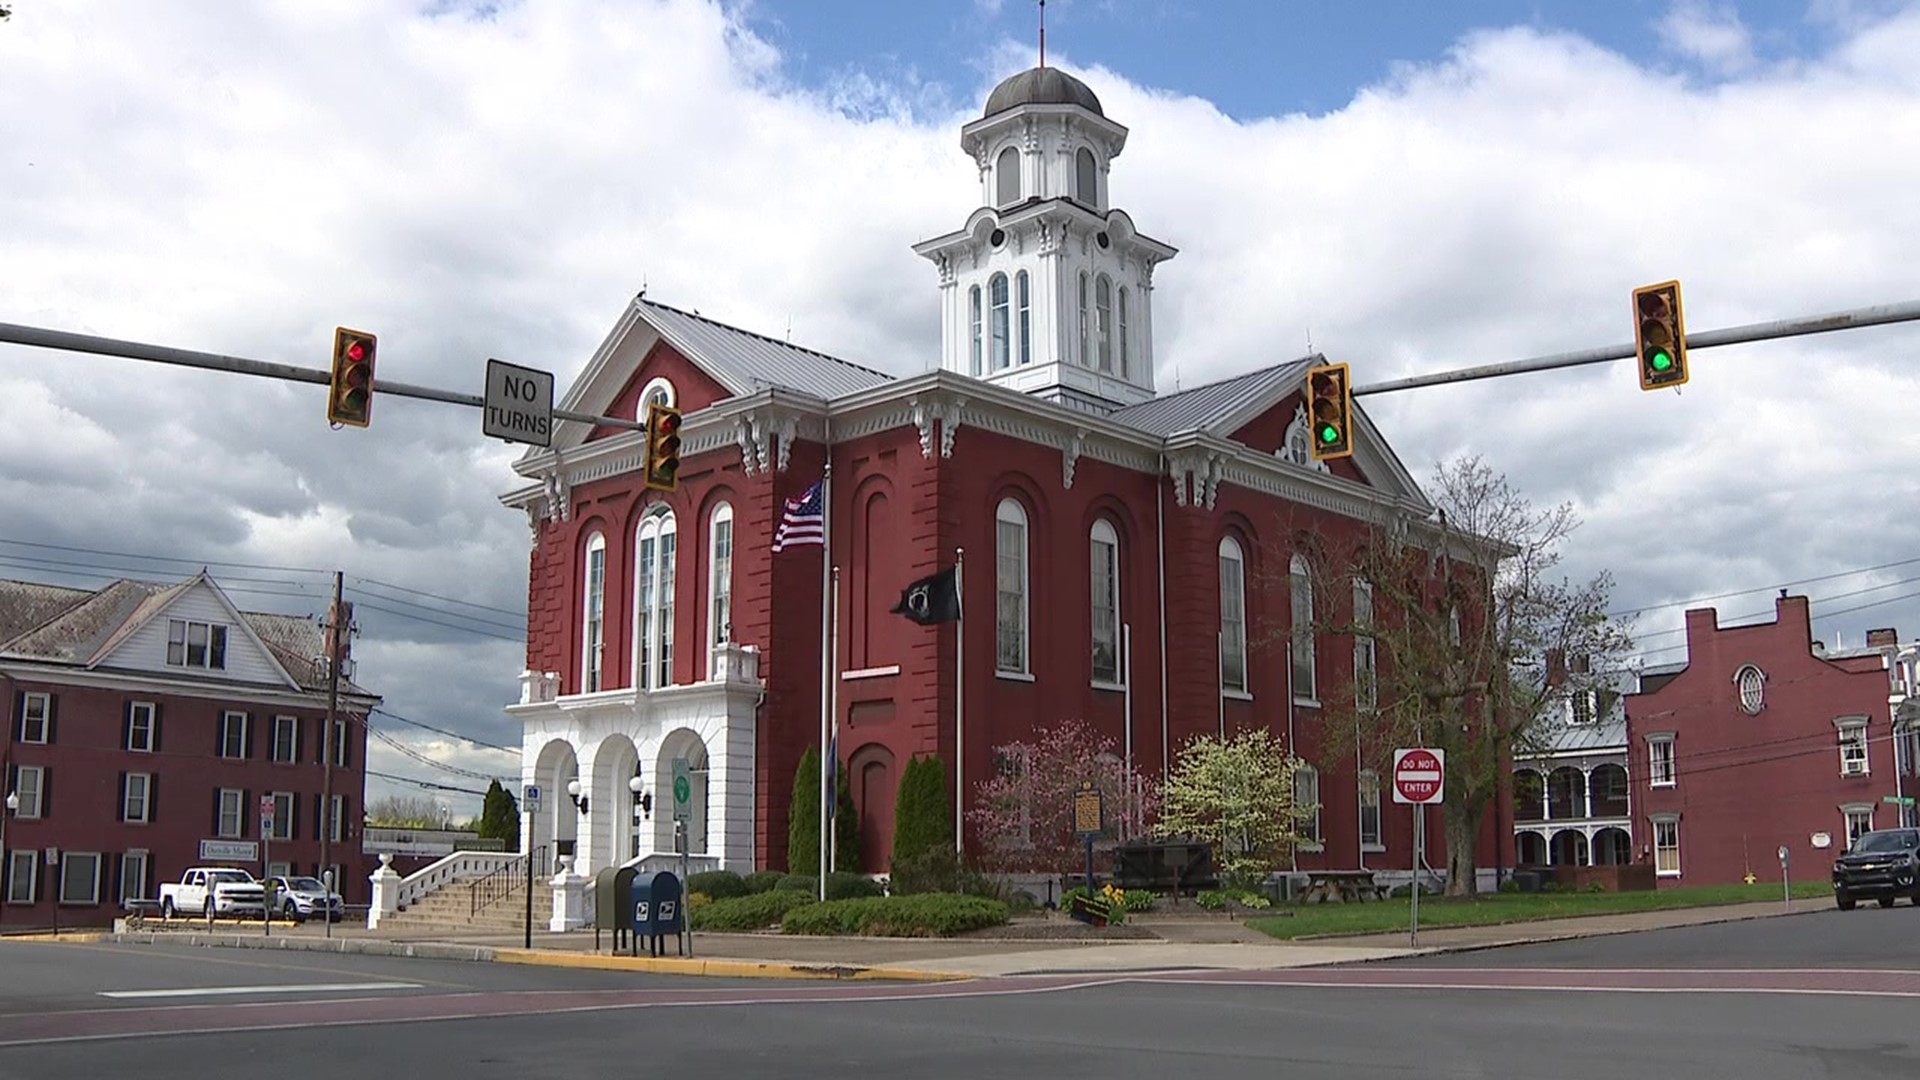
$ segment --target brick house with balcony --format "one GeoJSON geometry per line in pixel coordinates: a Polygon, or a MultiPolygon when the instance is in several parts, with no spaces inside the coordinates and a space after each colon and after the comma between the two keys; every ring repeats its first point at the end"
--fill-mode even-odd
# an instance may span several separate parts
{"type": "Polygon", "coordinates": [[[1796,874],[1825,873],[1826,862],[1866,830],[1896,825],[1899,808],[1883,800],[1896,794],[1902,764],[1895,729],[1897,635],[1891,630],[1872,631],[1866,647],[1852,650],[1827,649],[1812,636],[1809,600],[1782,594],[1769,622],[1722,627],[1713,608],[1686,611],[1687,658],[1683,664],[1643,672],[1640,691],[1626,698],[1628,744],[1635,764],[1631,786],[1635,856],[1653,862],[1661,884],[1720,884],[1778,875],[1777,849],[1785,845],[1796,874]]]}
{"type": "Polygon", "coordinates": [[[1545,714],[1539,718],[1539,752],[1515,757],[1513,818],[1516,866],[1526,868],[1553,867],[1614,867],[1633,863],[1628,742],[1624,698],[1633,681],[1632,673],[1591,673],[1585,657],[1567,659],[1568,679],[1559,679],[1560,690],[1550,697],[1545,714]]]}
{"type": "MultiPolygon", "coordinates": [[[[192,864],[233,865],[255,873],[319,873],[322,859],[323,740],[327,709],[325,634],[315,619],[239,611],[213,578],[204,572],[170,585],[122,579],[95,590],[0,580],[0,700],[4,705],[5,790],[19,801],[4,825],[0,919],[12,927],[51,924],[72,925],[107,925],[126,899],[146,899],[192,864]],[[261,799],[273,800],[273,829],[261,836],[261,799]]],[[[333,738],[334,833],[330,854],[348,904],[368,901],[367,867],[359,852],[367,712],[379,699],[343,676],[333,738]]]]}
{"type": "MultiPolygon", "coordinates": [[[[531,533],[528,640],[521,701],[506,711],[523,724],[523,780],[547,793],[525,842],[569,853],[582,874],[672,850],[672,823],[661,810],[676,773],[691,780],[689,840],[701,866],[786,868],[787,811],[797,764],[831,708],[859,819],[864,868],[887,869],[899,772],[914,754],[938,754],[967,796],[998,767],[994,749],[1065,718],[1083,718],[1147,775],[1158,775],[1189,736],[1265,725],[1302,758],[1301,801],[1319,806],[1299,867],[1411,872],[1411,813],[1383,812],[1380,775],[1321,753],[1323,705],[1372,668],[1371,642],[1314,634],[1313,615],[1371,602],[1364,582],[1315,596],[1309,561],[1380,526],[1465,560],[1476,553],[1429,521],[1433,508],[1364,412],[1356,415],[1355,455],[1328,463],[1311,460],[1301,389],[1311,356],[1168,394],[1156,390],[1153,274],[1174,252],[1109,203],[1108,175],[1128,136],[1079,80],[1045,67],[1008,78],[961,136],[984,200],[961,229],[914,246],[938,274],[942,345],[935,371],[896,377],[637,296],[565,395],[564,408],[639,419],[655,401],[685,413],[679,488],[668,495],[644,488],[642,434],[559,421],[550,447],[527,452],[502,503],[526,513],[531,533]],[[963,622],[922,626],[894,613],[905,587],[960,564],[963,622]],[[819,483],[826,543],[771,550],[784,515],[801,513],[819,483]],[[840,568],[838,633],[826,658],[829,566],[840,568]],[[634,807],[634,789],[661,795],[650,818],[634,807]]],[[[1492,868],[1511,843],[1489,821],[1479,861],[1492,868]]]]}

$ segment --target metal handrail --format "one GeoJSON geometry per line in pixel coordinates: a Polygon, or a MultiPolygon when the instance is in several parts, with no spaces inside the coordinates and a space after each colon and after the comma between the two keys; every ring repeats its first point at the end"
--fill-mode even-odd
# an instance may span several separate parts
{"type": "MultiPolygon", "coordinates": [[[[493,870],[472,882],[469,887],[470,903],[470,917],[477,915],[480,910],[516,895],[525,869],[524,864],[516,860],[493,870]]],[[[542,845],[531,853],[536,866],[544,865],[548,846],[542,845]]]]}

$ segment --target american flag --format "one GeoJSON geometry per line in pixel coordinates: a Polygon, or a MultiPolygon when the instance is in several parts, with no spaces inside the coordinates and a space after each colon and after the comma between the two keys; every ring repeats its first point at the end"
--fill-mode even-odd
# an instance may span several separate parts
{"type": "Polygon", "coordinates": [[[786,548],[805,544],[824,545],[823,482],[816,482],[799,496],[786,500],[782,519],[773,539],[772,551],[778,553],[786,548]]]}

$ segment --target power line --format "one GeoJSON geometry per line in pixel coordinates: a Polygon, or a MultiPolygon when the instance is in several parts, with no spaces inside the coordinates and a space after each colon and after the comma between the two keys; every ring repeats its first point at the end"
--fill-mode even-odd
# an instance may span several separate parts
{"type": "Polygon", "coordinates": [[[525,640],[520,634],[498,633],[469,626],[455,624],[391,608],[384,607],[366,600],[357,602],[357,607],[381,612],[416,621],[435,625],[480,636],[518,642],[525,640]]]}
{"type": "Polygon", "coordinates": [[[137,554],[0,537],[0,544],[9,544],[75,553],[152,561],[180,563],[191,566],[226,566],[247,569],[257,569],[319,574],[329,574],[333,571],[277,564],[264,564],[137,554]]]}
{"type": "Polygon", "coordinates": [[[365,770],[366,776],[417,786],[425,789],[470,795],[485,798],[486,792],[425,780],[370,770],[365,770]]]}
{"type": "Polygon", "coordinates": [[[507,615],[524,620],[525,612],[494,607],[444,596],[433,593],[362,577],[353,579],[367,584],[442,601],[507,615]]]}
{"type": "Polygon", "coordinates": [[[523,753],[522,749],[488,742],[404,717],[380,707],[375,707],[370,711],[374,714],[406,724],[470,743],[485,748],[519,755],[523,753]]]}
{"type": "Polygon", "coordinates": [[[1920,562],[1920,556],[1878,565],[1858,568],[1752,588],[1610,612],[1608,618],[1620,618],[1673,607],[1689,606],[1702,603],[1748,595],[1754,593],[1830,580],[1888,569],[1920,562]]]}

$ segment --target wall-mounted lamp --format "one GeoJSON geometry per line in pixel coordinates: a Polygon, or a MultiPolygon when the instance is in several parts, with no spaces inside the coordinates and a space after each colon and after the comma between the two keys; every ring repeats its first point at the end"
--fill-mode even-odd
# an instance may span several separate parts
{"type": "Polygon", "coordinates": [[[653,802],[651,794],[644,792],[644,780],[642,776],[634,775],[628,782],[629,789],[632,794],[636,820],[644,818],[649,819],[653,802]]]}
{"type": "Polygon", "coordinates": [[[570,799],[577,808],[580,814],[585,815],[589,813],[589,796],[582,794],[582,786],[579,780],[576,778],[569,781],[565,789],[570,799]]]}

